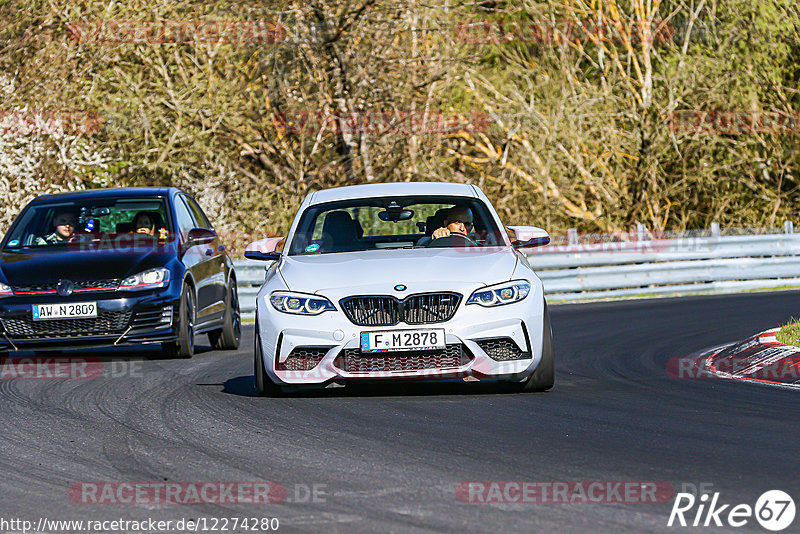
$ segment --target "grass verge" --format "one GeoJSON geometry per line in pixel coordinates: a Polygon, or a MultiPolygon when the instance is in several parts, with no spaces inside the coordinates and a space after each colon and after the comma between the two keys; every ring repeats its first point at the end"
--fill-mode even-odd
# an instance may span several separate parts
{"type": "Polygon", "coordinates": [[[789,345],[800,346],[800,322],[796,319],[792,318],[789,323],[782,327],[776,334],[776,340],[782,343],[789,345]]]}

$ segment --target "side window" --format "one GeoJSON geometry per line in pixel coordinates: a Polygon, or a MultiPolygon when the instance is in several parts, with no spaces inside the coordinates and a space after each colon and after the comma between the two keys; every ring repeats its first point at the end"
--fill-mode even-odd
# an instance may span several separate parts
{"type": "Polygon", "coordinates": [[[186,196],[181,196],[187,204],[196,222],[196,227],[201,228],[209,229],[213,229],[210,224],[207,218],[197,203],[193,198],[186,196]]]}
{"type": "Polygon", "coordinates": [[[175,214],[179,232],[184,235],[196,226],[193,217],[182,196],[177,196],[174,204],[175,214]]]}

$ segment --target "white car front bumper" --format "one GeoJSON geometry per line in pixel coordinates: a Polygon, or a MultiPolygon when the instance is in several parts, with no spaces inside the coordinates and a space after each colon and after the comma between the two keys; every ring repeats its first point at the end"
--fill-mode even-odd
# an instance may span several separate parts
{"type": "Polygon", "coordinates": [[[532,284],[531,292],[523,301],[491,308],[464,304],[467,294],[451,319],[443,323],[367,327],[352,324],[335,300],[336,311],[328,311],[316,316],[299,316],[276,311],[269,302],[269,291],[262,289],[257,301],[257,328],[260,335],[264,367],[271,379],[278,385],[322,385],[332,381],[399,379],[428,380],[459,379],[468,381],[481,380],[521,380],[534,371],[541,358],[543,323],[543,298],[540,284],[532,284]],[[442,351],[360,353],[360,336],[362,332],[407,330],[417,328],[440,328],[445,330],[447,349],[442,351]]]}

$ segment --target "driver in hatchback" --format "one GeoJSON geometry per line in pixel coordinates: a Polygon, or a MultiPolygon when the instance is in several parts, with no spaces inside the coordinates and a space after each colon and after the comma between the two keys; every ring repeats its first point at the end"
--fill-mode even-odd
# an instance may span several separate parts
{"type": "Polygon", "coordinates": [[[77,217],[75,213],[71,211],[66,210],[56,213],[52,220],[52,225],[55,231],[43,237],[37,237],[36,244],[41,245],[66,243],[73,235],[75,231],[77,222],[77,217]]]}

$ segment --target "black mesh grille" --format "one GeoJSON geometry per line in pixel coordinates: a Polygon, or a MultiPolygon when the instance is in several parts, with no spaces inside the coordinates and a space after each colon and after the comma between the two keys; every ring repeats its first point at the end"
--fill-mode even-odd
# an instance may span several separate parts
{"type": "Polygon", "coordinates": [[[31,318],[6,318],[2,320],[3,326],[10,337],[15,338],[75,337],[122,333],[127,326],[131,316],[131,311],[100,311],[97,318],[56,319],[35,321],[31,318]]]}
{"type": "Polygon", "coordinates": [[[346,349],[333,361],[336,367],[348,373],[357,374],[363,374],[379,372],[406,371],[412,371],[432,369],[444,370],[449,369],[456,369],[469,363],[472,359],[471,353],[460,344],[451,344],[442,349],[427,351],[411,351],[376,353],[363,353],[358,349],[346,349]]]}
{"type": "Polygon", "coordinates": [[[462,296],[455,293],[432,293],[430,294],[422,294],[410,296],[403,301],[405,314],[405,322],[409,324],[418,324],[444,322],[450,319],[455,312],[462,296]]]}
{"type": "Polygon", "coordinates": [[[141,311],[137,311],[133,319],[132,326],[132,330],[136,330],[142,328],[152,329],[153,328],[163,328],[169,326],[171,323],[172,306],[164,308],[160,308],[155,310],[141,311]],[[163,312],[168,312],[170,316],[164,317],[163,312]]]}
{"type": "Polygon", "coordinates": [[[530,358],[530,354],[521,350],[511,338],[496,338],[477,341],[477,343],[486,354],[493,359],[499,361],[505,361],[525,359],[530,358]]]}
{"type": "Polygon", "coordinates": [[[444,322],[452,318],[461,300],[461,295],[457,293],[428,293],[409,296],[402,301],[392,296],[358,296],[342,299],[340,303],[349,320],[358,326],[388,326],[395,325],[402,321],[408,324],[426,324],[444,322]]]}
{"type": "MultiPolygon", "coordinates": [[[[117,289],[121,279],[106,279],[104,280],[74,281],[74,290],[90,292],[95,291],[113,291],[117,289]]],[[[13,286],[12,290],[16,293],[33,292],[55,292],[57,288],[57,282],[51,283],[32,284],[20,286],[13,286]]]]}
{"type": "Polygon", "coordinates": [[[399,323],[401,319],[400,311],[398,306],[399,302],[396,298],[388,296],[362,296],[360,297],[352,297],[341,300],[340,302],[349,320],[357,325],[368,326],[393,325],[399,323]]]}
{"type": "Polygon", "coordinates": [[[312,369],[318,365],[325,355],[330,349],[330,347],[295,347],[291,352],[285,361],[276,363],[276,369],[281,370],[306,371],[312,369]]]}

